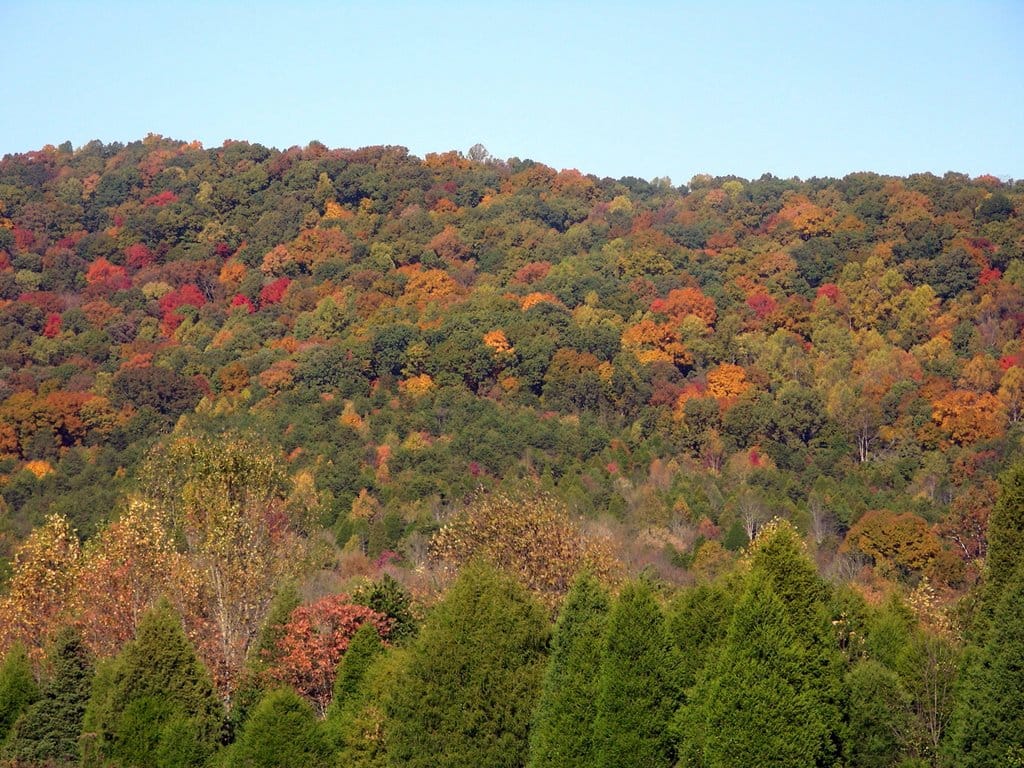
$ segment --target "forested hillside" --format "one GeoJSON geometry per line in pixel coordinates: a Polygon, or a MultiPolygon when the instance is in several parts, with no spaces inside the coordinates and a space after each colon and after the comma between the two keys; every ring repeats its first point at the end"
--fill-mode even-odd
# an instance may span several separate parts
{"type": "Polygon", "coordinates": [[[696,178],[676,188],[666,179],[604,179],[521,159],[497,160],[481,147],[417,158],[401,147],[273,149],[238,141],[214,149],[154,136],[129,144],[50,147],[0,160],[0,651],[0,760],[15,765],[444,765],[459,766],[994,765],[1024,758],[1019,708],[1024,471],[1018,464],[1024,410],[1024,185],[990,177],[853,174],[842,179],[696,178]]]}

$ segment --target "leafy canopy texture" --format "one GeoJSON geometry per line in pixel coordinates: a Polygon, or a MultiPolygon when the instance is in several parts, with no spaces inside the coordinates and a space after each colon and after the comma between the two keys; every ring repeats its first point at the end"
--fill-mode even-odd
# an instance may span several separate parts
{"type": "Polygon", "coordinates": [[[597,581],[588,573],[577,579],[566,598],[554,634],[551,657],[546,670],[540,699],[534,718],[531,734],[528,768],[582,768],[592,766],[594,758],[593,728],[597,713],[597,700],[602,651],[609,610],[609,600],[597,581]]]}
{"type": "Polygon", "coordinates": [[[577,573],[586,569],[605,579],[617,572],[617,565],[606,542],[588,537],[571,519],[564,504],[551,495],[538,493],[521,498],[501,494],[480,495],[437,533],[432,542],[433,555],[443,562],[457,566],[480,557],[518,580],[550,607],[557,605],[568,590],[577,573]]]}
{"type": "Polygon", "coordinates": [[[389,758],[392,765],[410,768],[511,768],[525,763],[530,719],[539,692],[549,631],[543,609],[516,584],[485,565],[474,564],[466,568],[425,623],[403,674],[399,679],[390,708],[389,758]]]}

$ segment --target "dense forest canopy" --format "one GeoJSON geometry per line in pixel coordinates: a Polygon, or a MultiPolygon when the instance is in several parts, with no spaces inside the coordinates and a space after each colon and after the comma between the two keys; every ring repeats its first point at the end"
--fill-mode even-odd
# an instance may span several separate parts
{"type": "MultiPolygon", "coordinates": [[[[49,147],[0,160],[0,646],[0,727],[10,759],[42,760],[31,729],[47,728],[56,706],[79,707],[78,728],[48,760],[127,765],[156,749],[168,765],[256,765],[273,750],[297,749],[287,760],[413,765],[448,744],[451,764],[560,764],[559,733],[571,733],[581,765],[726,765],[737,755],[777,755],[781,765],[978,765],[1024,753],[999,729],[979,734],[964,703],[1007,682],[1019,626],[1020,444],[1024,407],[1024,185],[991,177],[853,174],[841,179],[698,177],[677,188],[667,179],[601,178],[474,149],[415,157],[402,147],[272,149],[234,140],[214,149],[152,135],[130,144],[49,147]],[[165,655],[175,697],[129,692],[145,654],[165,655]],[[496,676],[491,709],[454,683],[505,668],[510,657],[523,667],[507,681],[496,676]],[[728,713],[779,720],[770,743],[728,713]],[[655,632],[631,638],[636,616],[655,632]]],[[[992,717],[1016,717],[1008,703],[992,717]]]]}

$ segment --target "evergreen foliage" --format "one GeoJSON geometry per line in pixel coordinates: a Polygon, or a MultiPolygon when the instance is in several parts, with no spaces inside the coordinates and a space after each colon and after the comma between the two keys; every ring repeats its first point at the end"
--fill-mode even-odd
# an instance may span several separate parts
{"type": "Polygon", "coordinates": [[[993,616],[985,644],[971,656],[957,690],[958,695],[946,750],[951,764],[957,768],[980,768],[992,766],[1017,765],[1024,754],[1024,698],[1024,620],[1024,567],[1020,567],[1013,579],[1006,584],[993,616]]]}
{"type": "MultiPolygon", "coordinates": [[[[979,622],[982,634],[1000,601],[1002,593],[1024,559],[1024,462],[1018,462],[1001,476],[999,497],[992,511],[988,525],[988,549],[985,565],[985,577],[986,581],[982,602],[982,615],[979,622]]],[[[979,642],[983,642],[983,637],[979,636],[979,642]]]]}
{"type": "Polygon", "coordinates": [[[588,768],[594,764],[594,748],[593,739],[602,651],[609,611],[609,600],[599,583],[591,575],[583,574],[575,581],[563,605],[554,633],[551,652],[531,732],[528,768],[588,768]]]}
{"type": "Polygon", "coordinates": [[[677,650],[677,686],[683,694],[696,683],[699,674],[716,652],[726,634],[732,614],[733,597],[725,585],[717,583],[700,585],[683,591],[671,603],[667,619],[669,634],[677,650]]]}
{"type": "Polygon", "coordinates": [[[367,671],[377,657],[384,649],[377,628],[370,622],[365,622],[354,634],[344,655],[339,663],[333,689],[333,699],[330,707],[337,708],[343,706],[356,695],[367,671]]]}
{"type": "Polygon", "coordinates": [[[324,726],[330,743],[336,752],[337,764],[349,768],[385,768],[388,764],[387,714],[388,702],[396,693],[396,682],[400,677],[407,659],[408,650],[391,648],[385,653],[378,653],[353,692],[346,697],[342,705],[330,708],[324,726]]]}
{"type": "Polygon", "coordinates": [[[910,730],[910,699],[896,674],[878,662],[869,659],[858,662],[845,677],[849,695],[847,709],[846,755],[851,768],[888,768],[896,764],[910,730]]]}
{"type": "Polygon", "coordinates": [[[89,698],[93,672],[92,659],[78,632],[73,629],[64,629],[57,635],[50,659],[51,677],[43,687],[40,698],[31,705],[14,724],[2,753],[4,760],[17,763],[42,764],[56,768],[63,766],[77,766],[79,761],[79,739],[86,704],[89,698]]]}
{"type": "Polygon", "coordinates": [[[654,768],[673,765],[673,752],[668,727],[677,703],[673,684],[675,659],[663,614],[649,583],[642,580],[625,586],[611,610],[605,635],[597,697],[597,712],[594,730],[595,765],[604,768],[654,768]]]}
{"type": "Polygon", "coordinates": [[[0,744],[2,744],[17,719],[40,695],[25,648],[18,643],[8,651],[0,668],[0,744]]]}
{"type": "Polygon", "coordinates": [[[745,593],[737,604],[722,651],[703,676],[688,707],[684,734],[697,743],[685,745],[691,764],[714,768],[731,768],[738,765],[770,765],[782,768],[801,768],[831,764],[828,753],[829,725],[821,715],[814,679],[808,679],[805,647],[791,623],[785,606],[766,577],[754,573],[745,593]]]}
{"type": "Polygon", "coordinates": [[[284,766],[299,768],[322,768],[328,764],[328,747],[312,707],[290,688],[279,688],[269,692],[256,707],[224,762],[225,768],[278,768],[284,766]]]}
{"type": "Polygon", "coordinates": [[[277,645],[293,610],[302,603],[294,583],[289,582],[282,586],[278,591],[270,605],[266,619],[256,639],[252,645],[237,687],[232,696],[228,727],[234,732],[239,731],[253,709],[260,702],[267,690],[267,666],[278,651],[277,645]]]}
{"type": "Polygon", "coordinates": [[[496,768],[511,768],[525,763],[530,717],[539,692],[549,631],[543,609],[512,581],[477,563],[466,568],[425,623],[390,703],[389,759],[392,765],[407,768],[473,768],[484,765],[496,768]]]}
{"type": "Polygon", "coordinates": [[[147,613],[140,622],[136,637],[97,677],[88,705],[84,733],[86,762],[95,765],[114,762],[126,768],[142,768],[153,764],[154,755],[164,754],[169,766],[198,765],[215,750],[222,736],[223,710],[209,675],[197,658],[194,649],[183,631],[179,617],[166,602],[162,602],[147,613]],[[196,748],[185,751],[171,749],[171,744],[183,744],[182,732],[189,732],[196,748]]]}
{"type": "Polygon", "coordinates": [[[354,591],[352,596],[353,602],[368,607],[393,619],[393,624],[388,639],[399,644],[409,638],[414,637],[418,629],[418,623],[412,611],[410,596],[401,584],[386,572],[380,579],[354,591]]]}

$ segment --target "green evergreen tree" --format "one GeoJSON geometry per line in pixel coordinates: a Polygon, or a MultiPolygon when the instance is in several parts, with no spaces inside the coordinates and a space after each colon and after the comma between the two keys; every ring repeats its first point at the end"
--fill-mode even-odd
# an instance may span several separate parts
{"type": "Polygon", "coordinates": [[[829,764],[842,753],[843,711],[845,707],[844,663],[833,628],[833,594],[828,584],[820,577],[799,533],[788,521],[775,519],[761,529],[751,546],[751,573],[754,578],[764,578],[783,605],[789,626],[793,629],[803,656],[803,686],[801,692],[814,697],[817,717],[823,724],[822,741],[818,758],[820,764],[829,764]]]}
{"type": "Polygon", "coordinates": [[[388,764],[387,717],[388,703],[397,691],[396,681],[400,679],[410,650],[391,648],[377,654],[356,687],[339,706],[329,709],[325,726],[328,738],[337,755],[337,765],[347,768],[385,768],[388,764]]]}
{"type": "Polygon", "coordinates": [[[971,655],[957,688],[957,696],[946,750],[951,764],[957,768],[977,768],[1019,764],[1010,761],[1024,756],[1024,695],[1024,616],[1024,566],[1020,566],[1014,579],[1006,584],[992,619],[985,644],[971,655]]]}
{"type": "Polygon", "coordinates": [[[128,643],[116,659],[97,674],[88,706],[83,737],[83,763],[97,765],[115,761],[124,768],[153,766],[157,755],[164,755],[170,765],[199,765],[217,748],[223,732],[223,709],[207,672],[200,662],[182,628],[180,618],[165,601],[148,612],[141,620],[134,640],[128,643]],[[186,752],[171,748],[171,743],[181,744],[183,733],[191,733],[196,748],[186,752]]]}
{"type": "Polygon", "coordinates": [[[597,710],[594,729],[595,765],[605,768],[654,768],[673,765],[673,751],[669,725],[677,704],[675,658],[663,614],[648,583],[642,580],[625,586],[616,601],[609,616],[603,648],[596,706],[597,710]]]}
{"type": "Polygon", "coordinates": [[[808,632],[820,625],[822,610],[829,596],[828,586],[819,576],[799,534],[788,521],[774,519],[761,529],[750,548],[752,570],[763,574],[772,586],[773,591],[783,603],[791,620],[799,625],[798,631],[808,632]]]}
{"type": "Polygon", "coordinates": [[[320,768],[328,764],[329,749],[312,707],[290,688],[278,688],[267,693],[252,713],[237,741],[230,749],[222,764],[227,768],[278,768],[284,766],[300,768],[320,768]]]}
{"type": "Polygon", "coordinates": [[[732,613],[733,596],[729,587],[721,583],[702,584],[679,593],[670,605],[667,619],[669,634],[676,648],[677,664],[677,686],[683,694],[695,684],[700,673],[719,648],[728,628],[732,613]]]}
{"type": "Polygon", "coordinates": [[[41,691],[41,697],[29,707],[15,723],[2,752],[4,760],[52,766],[76,766],[80,760],[78,744],[86,704],[89,698],[93,672],[92,659],[78,632],[72,629],[64,629],[56,637],[50,659],[51,676],[41,691]]]}
{"type": "Polygon", "coordinates": [[[985,563],[984,586],[981,597],[980,614],[974,632],[974,637],[979,644],[984,642],[984,635],[1000,601],[1001,595],[1024,559],[1024,460],[1014,465],[1000,477],[1000,493],[989,519],[987,532],[988,548],[985,563]]]}
{"type": "Polygon", "coordinates": [[[444,768],[512,768],[526,762],[530,717],[539,692],[549,632],[544,610],[515,583],[481,564],[467,566],[425,623],[390,702],[389,762],[394,766],[444,768]]]}
{"type": "Polygon", "coordinates": [[[868,659],[858,662],[845,677],[849,695],[847,709],[847,759],[850,768],[888,768],[897,764],[910,730],[910,699],[896,674],[879,662],[868,659]]]}
{"type": "Polygon", "coordinates": [[[827,755],[829,728],[821,716],[818,697],[807,677],[806,652],[790,620],[786,607],[766,577],[756,573],[736,607],[722,651],[698,685],[689,708],[689,719],[699,746],[699,765],[714,768],[766,765],[797,768],[832,764],[827,755]]]}
{"type": "Polygon", "coordinates": [[[602,649],[609,611],[609,600],[598,582],[591,576],[586,574],[578,578],[568,593],[555,629],[550,659],[545,673],[542,690],[531,731],[528,768],[588,768],[594,764],[593,737],[602,649]]]}
{"type": "Polygon", "coordinates": [[[330,708],[336,709],[342,707],[357,694],[367,671],[377,657],[385,650],[376,627],[370,622],[364,622],[353,636],[338,666],[333,689],[333,696],[330,708]]]}
{"type": "Polygon", "coordinates": [[[18,717],[39,697],[39,692],[24,645],[16,644],[8,652],[0,669],[0,744],[3,743],[18,717]]]}
{"type": "Polygon", "coordinates": [[[418,625],[412,610],[412,602],[407,590],[395,579],[386,572],[380,579],[355,590],[353,594],[353,602],[370,608],[389,617],[394,621],[388,640],[399,644],[415,636],[418,630],[418,625]]]}

